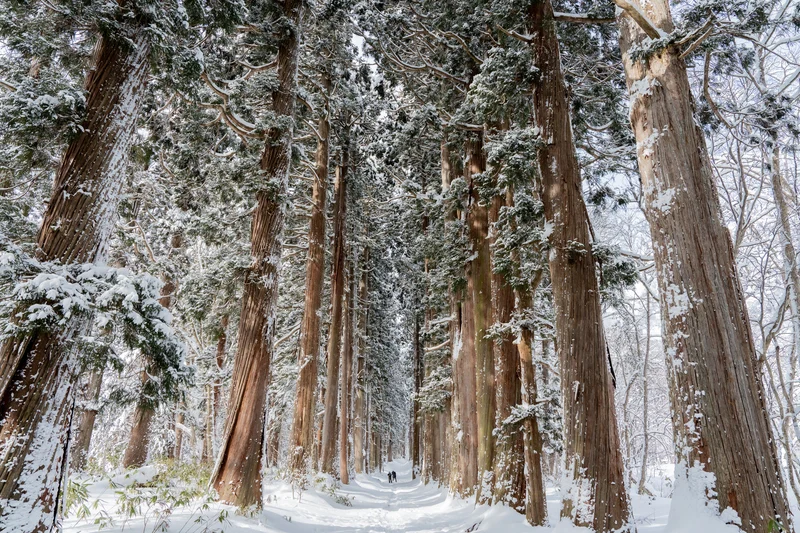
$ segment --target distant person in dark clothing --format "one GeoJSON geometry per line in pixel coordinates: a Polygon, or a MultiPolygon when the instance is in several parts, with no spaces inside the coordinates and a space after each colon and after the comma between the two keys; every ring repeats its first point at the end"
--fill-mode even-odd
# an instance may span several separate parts
{"type": "Polygon", "coordinates": [[[392,471],[391,474],[392,479],[396,484],[397,480],[397,475],[395,471],[392,471]]]}
{"type": "Polygon", "coordinates": [[[392,481],[392,473],[390,472],[387,473],[388,481],[391,485],[392,481]]]}

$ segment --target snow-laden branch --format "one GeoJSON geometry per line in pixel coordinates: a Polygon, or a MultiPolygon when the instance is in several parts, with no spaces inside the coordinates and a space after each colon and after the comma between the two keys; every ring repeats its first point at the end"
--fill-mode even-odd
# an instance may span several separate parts
{"type": "Polygon", "coordinates": [[[627,0],[615,0],[615,4],[632,18],[647,35],[649,37],[653,39],[662,39],[667,37],[667,34],[655,26],[655,25],[641,9],[635,1],[631,2],[627,0]]]}

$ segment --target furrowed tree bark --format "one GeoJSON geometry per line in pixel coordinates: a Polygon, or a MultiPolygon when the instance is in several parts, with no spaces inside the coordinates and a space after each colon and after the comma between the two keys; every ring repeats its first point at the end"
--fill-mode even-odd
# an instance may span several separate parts
{"type": "Polygon", "coordinates": [[[368,273],[369,247],[364,250],[364,255],[359,284],[359,294],[357,303],[358,311],[358,327],[359,335],[356,367],[357,371],[356,375],[353,428],[354,468],[356,473],[365,473],[365,453],[367,421],[365,412],[366,402],[365,392],[366,386],[365,380],[366,362],[366,330],[368,307],[368,273]]]}
{"type": "MultiPolygon", "coordinates": [[[[525,511],[527,522],[534,526],[544,526],[547,522],[546,500],[542,462],[542,441],[537,418],[533,416],[523,421],[524,448],[524,455],[526,478],[526,502],[525,511]]],[[[521,331],[517,345],[519,351],[522,386],[522,406],[535,406],[537,402],[537,389],[536,378],[533,363],[533,331],[524,326],[521,331]]],[[[533,309],[531,293],[539,283],[536,279],[530,289],[517,291],[517,298],[521,309],[533,309]]]]}
{"type": "MultiPolygon", "coordinates": [[[[299,367],[291,439],[291,469],[298,473],[309,471],[311,451],[314,445],[315,400],[318,368],[318,357],[320,342],[320,321],[319,312],[321,305],[325,264],[325,214],[327,207],[327,194],[330,128],[327,104],[325,110],[319,120],[317,128],[319,135],[315,157],[314,181],[312,191],[312,210],[308,236],[309,246],[306,265],[304,312],[300,335],[299,367]]],[[[330,78],[324,77],[323,82],[327,91],[330,85],[330,78]]]]}
{"type": "Polygon", "coordinates": [[[327,351],[327,367],[326,388],[322,429],[322,441],[320,457],[322,472],[334,474],[334,463],[336,443],[336,428],[339,380],[339,371],[341,352],[343,305],[345,286],[345,226],[348,161],[348,150],[343,148],[341,163],[336,168],[334,216],[334,236],[331,281],[331,320],[327,351]]]}
{"type": "MultiPolygon", "coordinates": [[[[52,196],[46,208],[37,238],[37,259],[65,263],[103,263],[119,201],[130,147],[134,139],[136,121],[143,100],[148,70],[149,43],[142,32],[128,34],[130,45],[101,38],[96,47],[92,67],[86,79],[87,111],[80,133],[71,141],[56,173],[52,196]]],[[[24,533],[57,529],[58,504],[65,471],[74,404],[74,382],[78,368],[77,354],[69,349],[69,341],[85,329],[86,324],[75,320],[59,331],[41,331],[7,340],[0,350],[0,465],[0,523],[11,530],[24,533]]]]}
{"type": "MultiPolygon", "coordinates": [[[[513,407],[521,403],[521,385],[518,371],[520,364],[519,353],[512,334],[510,330],[494,341],[494,348],[496,371],[496,425],[501,431],[497,439],[494,461],[494,501],[504,503],[521,512],[525,512],[525,492],[523,431],[518,427],[507,427],[502,424],[511,414],[513,407]]],[[[494,322],[498,324],[507,324],[511,322],[515,306],[515,293],[503,274],[492,273],[494,322]]],[[[505,197],[498,196],[493,199],[493,203],[489,214],[491,223],[496,224],[499,218],[501,208],[506,205],[505,197]]]]}
{"type": "Polygon", "coordinates": [[[470,297],[472,301],[472,318],[474,325],[474,337],[476,377],[477,427],[477,454],[478,484],[476,498],[479,503],[491,502],[492,498],[493,478],[494,438],[493,431],[495,426],[496,406],[493,342],[487,335],[492,323],[492,279],[489,234],[489,208],[480,198],[474,177],[486,171],[486,159],[484,151],[482,134],[466,142],[467,162],[465,166],[467,182],[470,188],[470,203],[467,215],[469,233],[473,254],[469,272],[470,297]]]}
{"type": "MultiPolygon", "coordinates": [[[[456,437],[458,452],[457,479],[454,490],[461,496],[467,496],[475,493],[479,482],[478,451],[478,433],[477,374],[475,314],[473,294],[480,289],[475,289],[475,277],[473,273],[473,261],[469,261],[465,266],[466,289],[460,296],[461,325],[460,330],[460,338],[456,339],[453,355],[454,359],[453,370],[456,399],[458,405],[456,437]]],[[[473,168],[481,168],[482,160],[481,146],[477,146],[477,161],[467,161],[464,167],[464,175],[466,183],[471,183],[473,168]]],[[[476,151],[474,144],[478,141],[468,140],[465,146],[466,153],[470,154],[476,151]]],[[[468,212],[464,214],[469,225],[470,220],[468,212]]]]}
{"type": "Polygon", "coordinates": [[[245,278],[238,338],[238,348],[234,363],[230,396],[224,434],[211,484],[222,501],[244,507],[261,506],[261,466],[266,410],[266,397],[273,346],[279,270],[282,245],[281,237],[284,219],[284,203],[290,165],[302,17],[302,3],[297,0],[283,0],[282,12],[288,23],[287,31],[282,34],[277,53],[277,87],[272,96],[272,110],[284,123],[269,130],[261,163],[265,176],[264,188],[257,193],[257,203],[251,226],[251,248],[252,262],[245,278]]]}
{"type": "MultiPolygon", "coordinates": [[[[716,187],[703,133],[695,122],[693,100],[685,64],[676,45],[652,53],[645,61],[634,61],[629,50],[647,36],[624,10],[619,17],[621,50],[631,99],[631,121],[637,141],[637,154],[644,198],[644,210],[650,226],[662,306],[663,336],[672,388],[671,395],[678,466],[675,485],[696,488],[701,477],[715,476],[715,496],[701,489],[694,496],[699,502],[717,503],[720,511],[730,508],[738,513],[744,531],[767,531],[775,520],[786,530],[791,530],[790,512],[773,437],[747,311],[736,268],[730,234],[722,222],[716,187]]],[[[673,25],[667,0],[654,0],[639,8],[661,32],[671,33],[673,25]]]]}
{"type": "Polygon", "coordinates": [[[348,458],[350,427],[349,415],[350,411],[350,394],[353,360],[353,300],[356,289],[353,264],[351,260],[348,271],[349,289],[346,296],[344,312],[345,312],[344,324],[341,375],[340,384],[341,382],[340,404],[339,409],[340,413],[339,436],[339,470],[341,483],[349,484],[349,463],[348,458]]]}
{"type": "Polygon", "coordinates": [[[534,86],[534,116],[543,143],[537,152],[545,217],[552,230],[549,239],[551,247],[549,261],[555,310],[557,346],[560,363],[563,401],[564,451],[565,477],[561,516],[578,526],[589,527],[599,532],[609,532],[625,527],[629,521],[629,506],[623,474],[623,462],[618,435],[612,382],[609,370],[598,284],[588,228],[587,212],[583,202],[580,172],[574,146],[566,91],[560,65],[560,56],[551,3],[546,0],[532,4],[529,13],[530,33],[534,36],[531,43],[535,64],[541,76],[534,86]]]}
{"type": "Polygon", "coordinates": [[[86,403],[81,412],[80,419],[75,437],[71,447],[70,468],[74,471],[82,471],[85,466],[89,451],[95,422],[99,407],[98,405],[102,384],[104,371],[101,369],[93,369],[90,374],[85,393],[85,399],[86,403]]]}

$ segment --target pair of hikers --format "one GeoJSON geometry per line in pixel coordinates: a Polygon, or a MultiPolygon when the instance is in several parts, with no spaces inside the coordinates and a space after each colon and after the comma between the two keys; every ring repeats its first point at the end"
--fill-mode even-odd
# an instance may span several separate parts
{"type": "Polygon", "coordinates": [[[392,482],[397,482],[397,476],[395,471],[390,471],[392,472],[387,472],[388,481],[391,485],[392,482]]]}

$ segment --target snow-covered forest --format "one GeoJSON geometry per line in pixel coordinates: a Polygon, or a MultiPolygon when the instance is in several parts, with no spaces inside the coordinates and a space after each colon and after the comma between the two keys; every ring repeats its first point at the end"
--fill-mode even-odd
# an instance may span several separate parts
{"type": "Polygon", "coordinates": [[[0,533],[112,531],[171,532],[550,532],[791,533],[800,498],[800,153],[800,0],[0,0],[0,533]]]}

